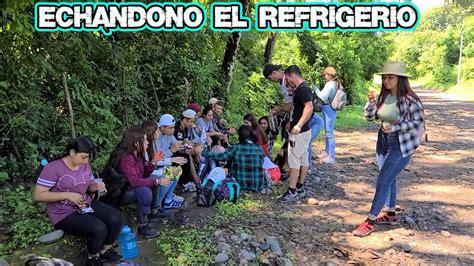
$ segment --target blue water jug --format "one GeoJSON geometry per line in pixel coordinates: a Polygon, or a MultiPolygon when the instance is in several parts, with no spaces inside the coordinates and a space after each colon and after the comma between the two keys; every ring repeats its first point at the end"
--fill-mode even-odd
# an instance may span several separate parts
{"type": "Polygon", "coordinates": [[[131,259],[136,257],[140,254],[139,253],[136,236],[135,235],[128,225],[126,225],[122,227],[119,237],[121,254],[122,256],[125,260],[131,259]]]}

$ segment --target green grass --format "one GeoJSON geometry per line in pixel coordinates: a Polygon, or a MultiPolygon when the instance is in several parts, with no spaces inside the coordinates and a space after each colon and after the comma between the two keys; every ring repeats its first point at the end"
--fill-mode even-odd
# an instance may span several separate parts
{"type": "Polygon", "coordinates": [[[463,81],[458,85],[456,85],[448,89],[446,92],[449,93],[459,96],[463,97],[465,99],[472,101],[474,101],[474,80],[469,80],[467,81],[463,81]]]}
{"type": "Polygon", "coordinates": [[[364,105],[353,105],[345,107],[343,111],[338,112],[335,124],[335,130],[354,129],[360,129],[365,127],[370,123],[365,120],[364,115],[364,105]]]}

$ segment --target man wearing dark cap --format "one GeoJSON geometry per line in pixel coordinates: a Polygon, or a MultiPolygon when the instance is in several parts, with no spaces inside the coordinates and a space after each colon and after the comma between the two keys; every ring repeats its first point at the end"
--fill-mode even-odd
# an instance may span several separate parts
{"type": "Polygon", "coordinates": [[[272,110],[273,113],[285,112],[287,113],[291,112],[293,100],[292,91],[287,88],[284,77],[284,72],[282,66],[283,65],[266,64],[263,70],[264,77],[270,80],[275,82],[279,82],[279,93],[283,96],[285,104],[281,106],[277,107],[272,110]]]}

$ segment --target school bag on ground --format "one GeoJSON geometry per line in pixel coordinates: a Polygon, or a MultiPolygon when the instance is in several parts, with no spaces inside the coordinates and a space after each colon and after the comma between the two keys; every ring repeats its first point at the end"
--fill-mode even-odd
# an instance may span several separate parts
{"type": "Polygon", "coordinates": [[[215,197],[217,201],[227,200],[235,203],[238,199],[240,194],[240,184],[233,178],[226,176],[225,170],[221,167],[216,167],[211,171],[207,177],[203,179],[201,186],[203,188],[208,188],[210,187],[213,192],[215,197]]]}

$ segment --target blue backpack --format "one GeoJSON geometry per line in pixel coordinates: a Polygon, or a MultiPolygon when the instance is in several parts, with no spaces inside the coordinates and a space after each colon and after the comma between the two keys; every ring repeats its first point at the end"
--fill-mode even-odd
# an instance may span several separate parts
{"type": "Polygon", "coordinates": [[[238,200],[240,193],[240,185],[235,179],[230,177],[226,177],[225,179],[215,183],[213,181],[206,177],[203,181],[202,183],[202,187],[211,186],[212,184],[212,191],[214,192],[215,196],[218,201],[227,200],[231,202],[235,202],[238,200]]]}

